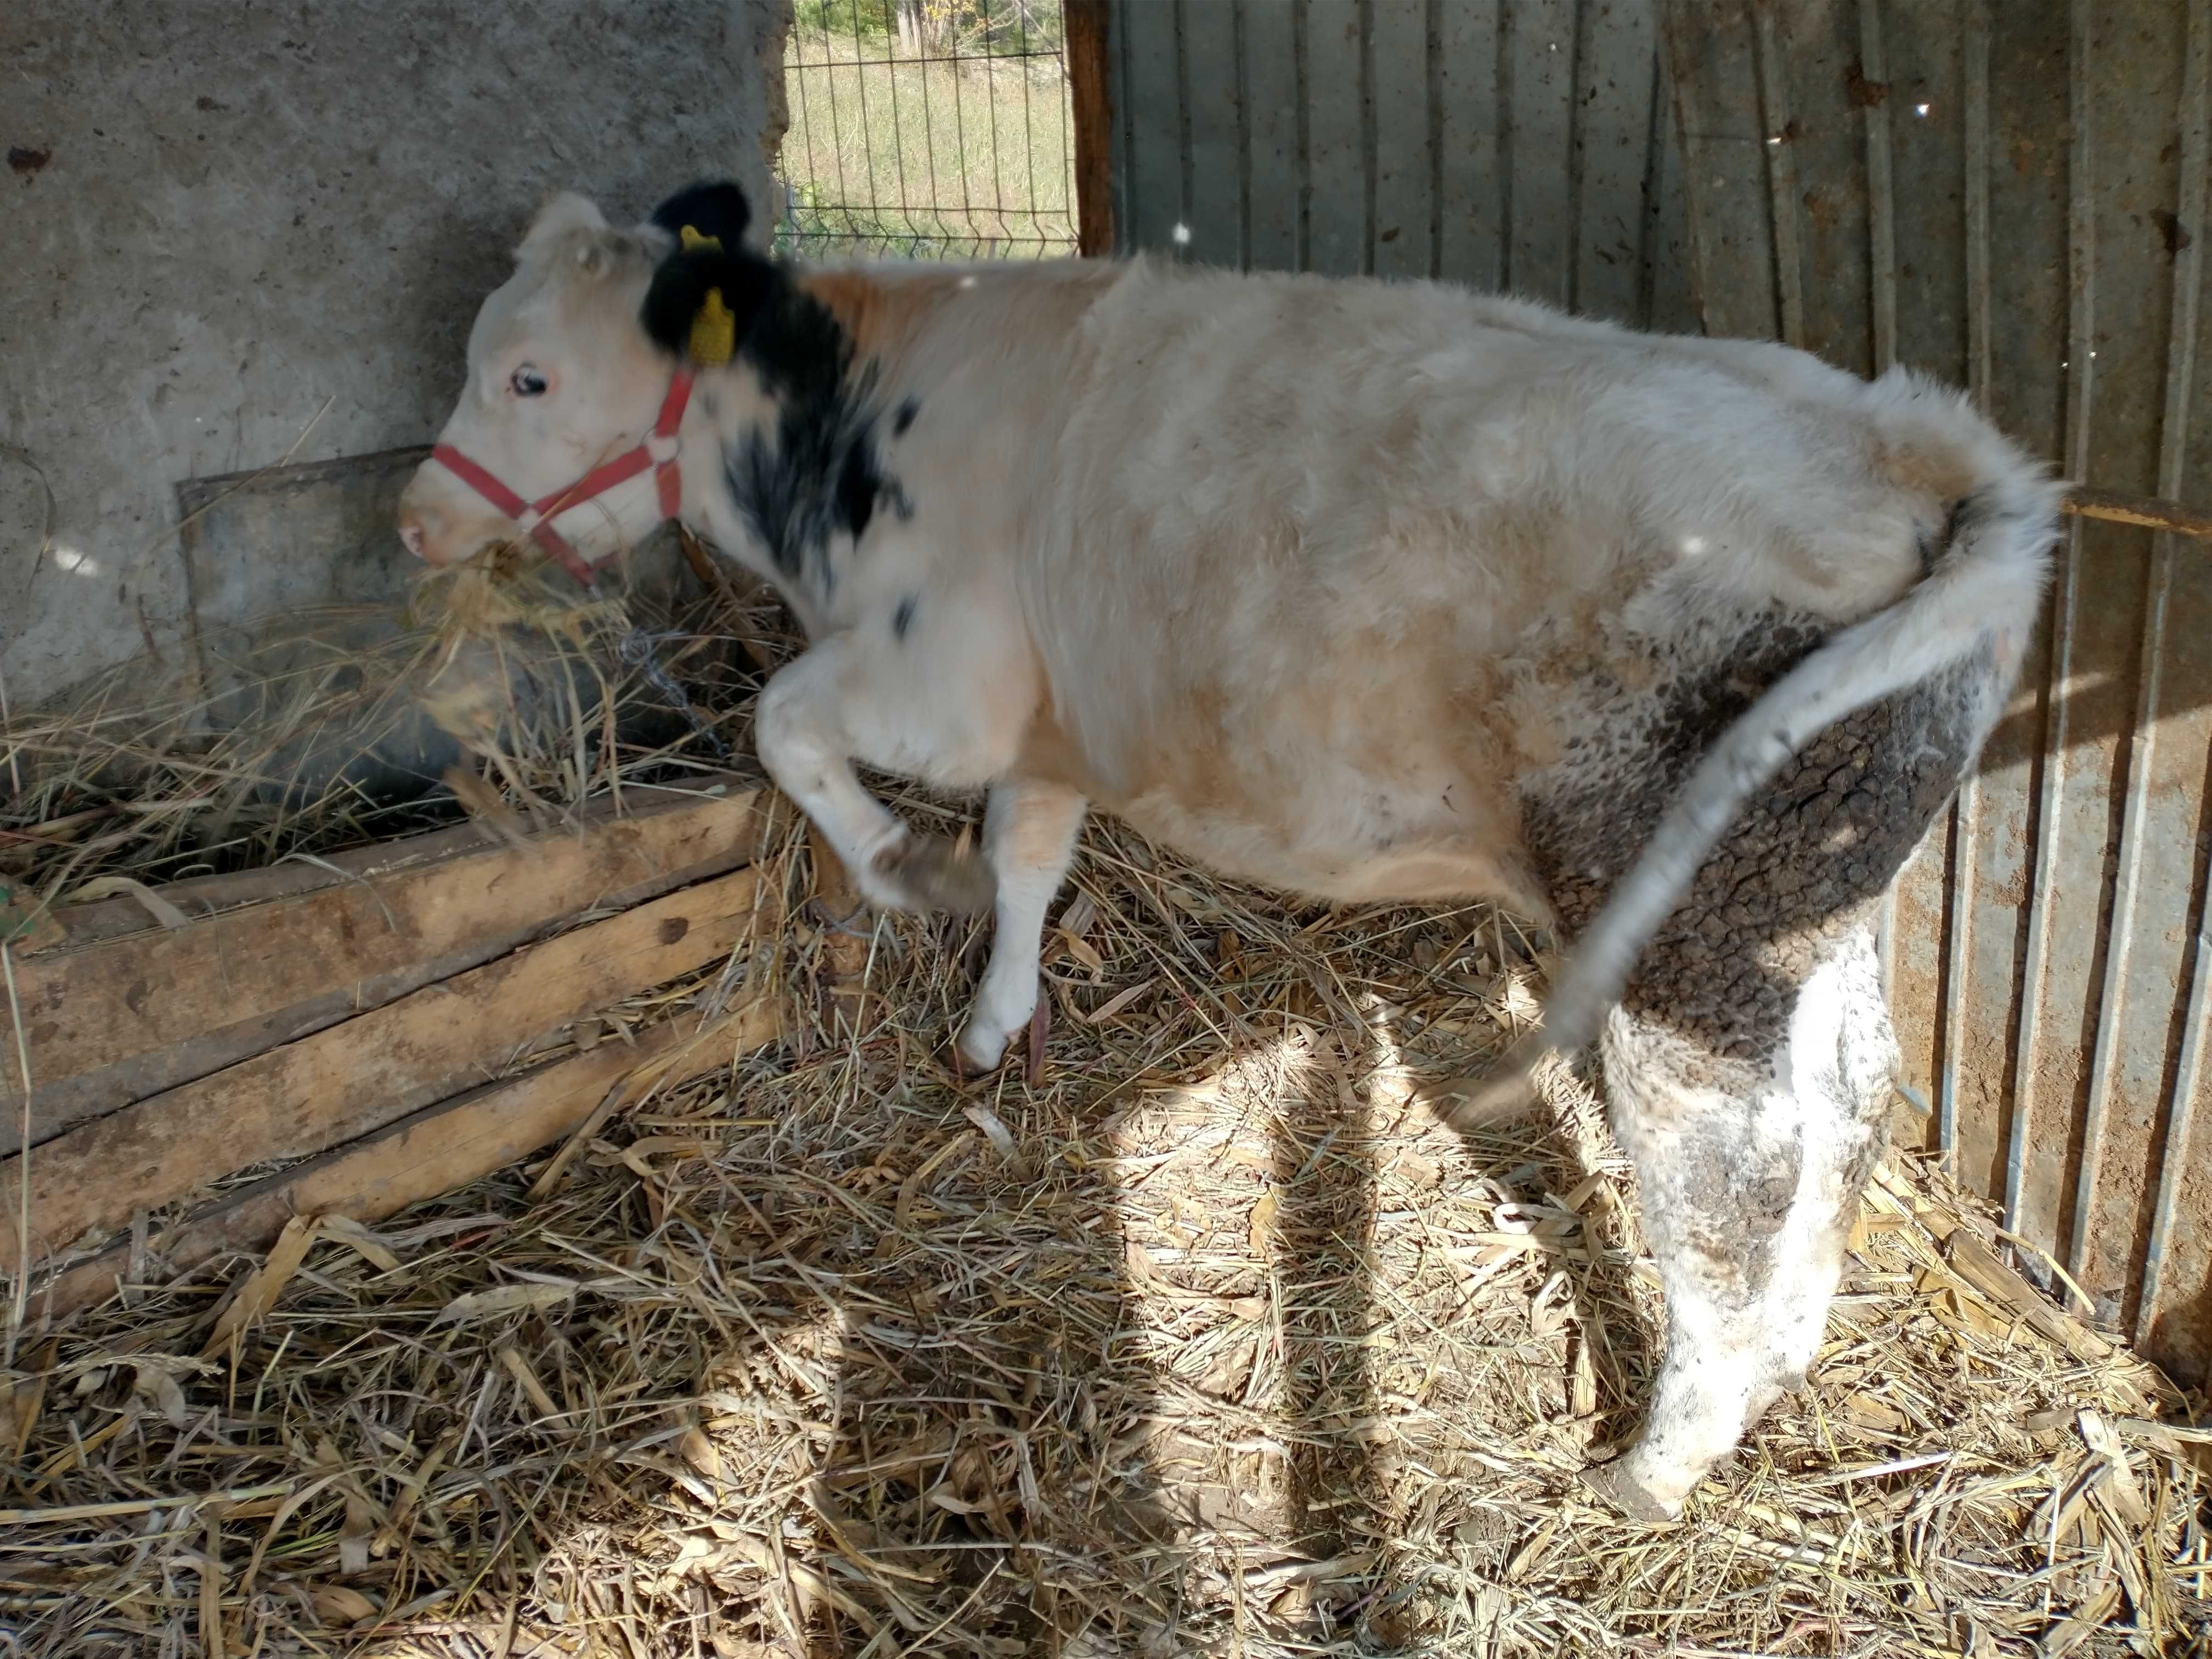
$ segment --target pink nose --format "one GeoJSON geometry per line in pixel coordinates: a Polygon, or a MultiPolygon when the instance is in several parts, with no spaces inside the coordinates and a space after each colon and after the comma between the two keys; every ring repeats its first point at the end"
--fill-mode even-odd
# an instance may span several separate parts
{"type": "Polygon", "coordinates": [[[399,536],[407,550],[419,560],[425,557],[425,532],[420,520],[410,514],[400,518],[399,536]]]}

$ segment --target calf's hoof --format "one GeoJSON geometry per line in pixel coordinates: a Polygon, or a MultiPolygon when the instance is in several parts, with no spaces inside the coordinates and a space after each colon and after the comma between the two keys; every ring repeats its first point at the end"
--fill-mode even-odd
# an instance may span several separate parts
{"type": "Polygon", "coordinates": [[[1011,1042],[1012,1033],[976,1018],[963,1030],[954,1047],[957,1063],[966,1076],[984,1076],[998,1069],[1011,1042]]]}
{"type": "Polygon", "coordinates": [[[872,896],[896,908],[919,913],[939,912],[966,915],[989,912],[995,899],[995,878],[988,860],[975,848],[938,836],[908,836],[875,855],[870,870],[872,896]]]}
{"type": "Polygon", "coordinates": [[[1596,1496],[1633,1519],[1651,1524],[1679,1519],[1683,1505],[1678,1501],[1669,1504],[1654,1494],[1635,1474],[1626,1460],[1591,1465],[1582,1470],[1581,1480],[1596,1496]]]}

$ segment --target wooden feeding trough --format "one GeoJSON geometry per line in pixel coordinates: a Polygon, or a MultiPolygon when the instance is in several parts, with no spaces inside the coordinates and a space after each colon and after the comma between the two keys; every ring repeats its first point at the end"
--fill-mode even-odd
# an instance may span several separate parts
{"type": "Polygon", "coordinates": [[[708,1070],[775,1036],[775,1005],[745,965],[749,939],[775,935],[782,894],[758,862],[789,830],[788,808],[756,780],[732,775],[602,799],[561,830],[495,837],[471,823],[316,860],[134,891],[44,915],[13,944],[7,1079],[0,1104],[0,1267],[27,1279],[31,1316],[59,1318],[125,1285],[162,1280],[228,1254],[264,1249],[294,1217],[331,1213],[364,1221],[465,1183],[553,1142],[659,1079],[708,1070]],[[615,1007],[722,963],[732,964],[671,1018],[624,1021],[615,1007]]]}

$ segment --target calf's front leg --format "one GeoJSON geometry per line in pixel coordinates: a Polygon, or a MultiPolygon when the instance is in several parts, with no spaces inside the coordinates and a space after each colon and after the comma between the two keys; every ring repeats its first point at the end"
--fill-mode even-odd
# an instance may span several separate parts
{"type": "Polygon", "coordinates": [[[994,787],[986,811],[984,848],[996,885],[994,935],[990,960],[957,1049],[964,1064],[986,1073],[1000,1064],[1012,1034],[1029,1021],[1039,998],[1042,933],[1046,913],[1065,877],[1088,803],[1081,794],[1061,787],[1019,779],[994,787]]]}
{"type": "Polygon", "coordinates": [[[854,771],[855,758],[884,770],[956,787],[988,782],[994,772],[963,740],[958,691],[930,698],[847,632],[826,639],[775,675],[762,694],[756,720],[756,749],[771,778],[823,831],[866,900],[882,908],[914,912],[975,913],[991,906],[994,878],[986,859],[961,854],[946,837],[916,835],[867,793],[854,771]]]}

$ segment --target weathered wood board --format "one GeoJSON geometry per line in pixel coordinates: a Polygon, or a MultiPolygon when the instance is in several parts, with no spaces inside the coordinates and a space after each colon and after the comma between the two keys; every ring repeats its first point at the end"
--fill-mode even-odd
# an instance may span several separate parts
{"type": "MultiPolygon", "coordinates": [[[[576,827],[534,835],[520,846],[488,846],[475,829],[410,838],[343,862],[301,864],[161,890],[164,901],[205,915],[179,929],[156,929],[147,909],[133,899],[93,906],[96,918],[58,912],[71,932],[70,945],[25,958],[16,969],[33,1076],[32,1145],[340,1022],[512,952],[574,914],[622,909],[752,861],[789,821],[776,797],[738,779],[719,779],[690,793],[632,793],[633,814],[619,818],[604,806],[576,827]],[[137,932],[108,936],[136,920],[137,932]]],[[[0,1085],[0,1154],[20,1149],[22,1097],[12,1063],[0,1085]]]]}
{"type": "MultiPolygon", "coordinates": [[[[90,1232],[125,1227],[135,1212],[173,1203],[243,1166],[320,1152],[489,1079],[534,1040],[621,1000],[725,958],[752,936],[776,901],[749,867],[569,932],[72,1130],[28,1152],[28,1237],[34,1256],[51,1255],[90,1232]]],[[[0,1164],[0,1268],[17,1267],[21,1153],[0,1164]]]]}
{"type": "MultiPolygon", "coordinates": [[[[780,1026],[776,1005],[763,998],[744,1005],[702,1030],[692,1020],[673,1020],[647,1030],[632,1045],[617,1042],[556,1060],[404,1117],[350,1143],[216,1200],[145,1241],[144,1257],[171,1273],[184,1273],[226,1255],[264,1249],[293,1216],[343,1215],[358,1222],[375,1221],[418,1200],[459,1188],[551,1144],[584,1124],[616,1090],[633,1100],[654,1084],[712,1069],[775,1038],[780,1026]]],[[[130,1281],[133,1247],[125,1243],[77,1264],[41,1288],[33,1304],[33,1316],[57,1319],[97,1302],[130,1281]]]]}

